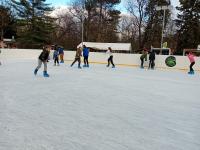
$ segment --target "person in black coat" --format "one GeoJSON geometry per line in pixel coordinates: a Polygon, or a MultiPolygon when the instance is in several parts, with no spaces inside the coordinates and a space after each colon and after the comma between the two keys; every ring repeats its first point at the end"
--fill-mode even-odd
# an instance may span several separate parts
{"type": "Polygon", "coordinates": [[[49,77],[49,74],[47,72],[47,62],[49,55],[48,47],[46,45],[44,48],[43,46],[43,51],[42,52],[39,56],[38,61],[38,65],[34,71],[35,76],[36,75],[38,71],[41,67],[42,63],[44,64],[44,68],[43,75],[45,77],[49,77]]]}
{"type": "Polygon", "coordinates": [[[149,55],[149,69],[152,68],[150,69],[154,69],[155,65],[155,52],[156,51],[152,50],[149,55]]]}

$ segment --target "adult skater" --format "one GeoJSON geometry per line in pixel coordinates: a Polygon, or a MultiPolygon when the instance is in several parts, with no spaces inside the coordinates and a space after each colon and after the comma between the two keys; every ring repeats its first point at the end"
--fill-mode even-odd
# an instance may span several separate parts
{"type": "Polygon", "coordinates": [[[80,67],[81,61],[82,51],[80,47],[78,48],[77,49],[74,61],[73,62],[71,65],[71,68],[73,66],[76,61],[78,61],[78,68],[81,69],[81,65],[80,67]]]}
{"type": "Polygon", "coordinates": [[[109,55],[107,67],[109,67],[110,63],[112,64],[112,68],[115,68],[115,66],[113,62],[113,55],[111,47],[108,47],[108,51],[107,49],[106,54],[108,54],[109,55]]]}
{"type": "Polygon", "coordinates": [[[59,53],[57,49],[55,49],[53,54],[54,64],[56,67],[56,62],[59,67],[59,53]]]}
{"type": "Polygon", "coordinates": [[[83,51],[84,63],[83,67],[89,67],[88,56],[89,58],[89,48],[87,48],[84,44],[83,46],[83,51]]]}
{"type": "Polygon", "coordinates": [[[38,71],[41,67],[42,63],[44,64],[44,68],[43,75],[45,77],[49,77],[49,74],[47,72],[47,61],[49,56],[48,47],[46,46],[42,48],[44,49],[43,50],[41,54],[39,55],[38,60],[38,65],[36,69],[34,71],[35,76],[36,75],[38,71]]]}
{"type": "Polygon", "coordinates": [[[144,60],[147,61],[147,49],[145,47],[142,52],[142,55],[140,57],[141,62],[141,66],[139,66],[143,69],[144,68],[143,63],[144,65],[144,60]]]}
{"type": "Polygon", "coordinates": [[[58,50],[60,58],[60,63],[64,63],[64,48],[60,47],[59,46],[58,50]]]}
{"type": "Polygon", "coordinates": [[[190,67],[189,65],[190,72],[189,70],[188,74],[194,74],[193,64],[194,65],[195,64],[195,60],[194,57],[195,57],[192,53],[192,52],[187,53],[189,52],[186,53],[186,54],[190,62],[190,67]]]}
{"type": "MultiPolygon", "coordinates": [[[[1,54],[1,50],[0,48],[0,52],[1,54]]],[[[1,62],[0,60],[0,64],[1,66],[1,62]]]]}
{"type": "Polygon", "coordinates": [[[149,55],[149,66],[148,70],[149,69],[151,68],[152,69],[154,69],[155,65],[155,52],[156,51],[152,50],[149,55]]]}

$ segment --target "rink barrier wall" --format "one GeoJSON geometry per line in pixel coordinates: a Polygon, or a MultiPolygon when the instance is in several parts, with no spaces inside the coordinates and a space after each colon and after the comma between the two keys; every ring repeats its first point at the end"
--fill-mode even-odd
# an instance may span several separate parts
{"type": "MultiPolygon", "coordinates": [[[[1,49],[0,59],[37,59],[42,50],[36,49],[1,49]]],[[[172,67],[167,67],[165,63],[165,59],[169,56],[167,55],[156,55],[155,67],[159,69],[173,69],[184,70],[182,71],[188,70],[190,63],[187,57],[185,56],[175,56],[176,58],[176,66],[171,68],[172,67]]],[[[140,65],[140,58],[141,54],[128,54],[114,53],[113,55],[113,59],[116,66],[136,67],[139,67],[140,65]]],[[[89,61],[90,63],[99,64],[107,64],[108,55],[104,54],[106,53],[91,52],[89,57],[89,61]]],[[[74,60],[75,52],[76,51],[65,51],[64,59],[69,63],[70,63],[74,60]]],[[[196,56],[195,61],[196,59],[196,65],[195,63],[194,68],[196,71],[200,71],[200,58],[196,56]]],[[[149,62],[148,60],[144,62],[144,67],[147,67],[149,62]]],[[[52,60],[53,55],[53,51],[52,50],[50,56],[52,60]]]]}

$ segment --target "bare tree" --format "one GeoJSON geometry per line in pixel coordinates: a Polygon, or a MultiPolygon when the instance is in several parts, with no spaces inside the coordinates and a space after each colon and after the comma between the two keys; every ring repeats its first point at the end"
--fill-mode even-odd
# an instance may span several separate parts
{"type": "Polygon", "coordinates": [[[135,22],[137,26],[138,30],[139,47],[140,48],[142,48],[143,47],[142,42],[142,31],[143,29],[142,28],[144,27],[145,17],[145,13],[144,15],[146,4],[147,4],[147,0],[127,0],[126,8],[129,13],[134,17],[135,17],[136,21],[135,19],[136,22],[135,22]]]}

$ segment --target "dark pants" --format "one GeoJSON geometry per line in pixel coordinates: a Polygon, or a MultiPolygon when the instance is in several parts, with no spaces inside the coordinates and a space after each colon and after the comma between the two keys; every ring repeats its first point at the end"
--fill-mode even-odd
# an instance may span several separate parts
{"type": "Polygon", "coordinates": [[[78,67],[80,67],[81,61],[80,56],[79,58],[75,58],[74,62],[70,65],[73,66],[76,61],[78,61],[78,67]]]}
{"type": "Polygon", "coordinates": [[[85,65],[89,65],[88,58],[88,56],[84,56],[84,63],[85,65]]]}
{"type": "Polygon", "coordinates": [[[143,68],[144,60],[145,59],[140,58],[141,62],[141,68],[143,68]]]}
{"type": "Polygon", "coordinates": [[[54,57],[54,63],[56,66],[56,63],[59,64],[59,61],[57,56],[55,59],[54,57]]]}
{"type": "Polygon", "coordinates": [[[194,69],[192,68],[195,63],[196,62],[192,62],[190,65],[190,72],[194,72],[194,69]]]}
{"type": "Polygon", "coordinates": [[[115,66],[113,62],[113,56],[110,56],[108,59],[108,65],[107,65],[109,68],[110,62],[114,68],[115,66]]]}
{"type": "Polygon", "coordinates": [[[155,64],[154,60],[149,60],[149,69],[152,68],[150,69],[154,69],[155,64]]]}

